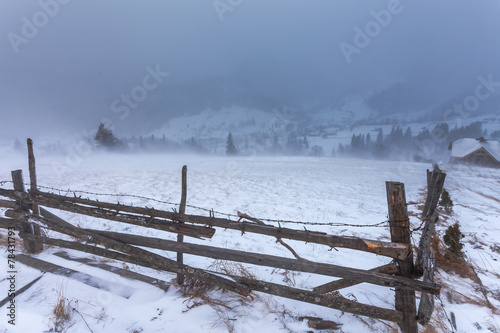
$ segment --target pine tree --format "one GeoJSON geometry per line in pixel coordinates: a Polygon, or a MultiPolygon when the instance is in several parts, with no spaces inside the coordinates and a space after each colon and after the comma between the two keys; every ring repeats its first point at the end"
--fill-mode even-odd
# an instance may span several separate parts
{"type": "Polygon", "coordinates": [[[309,143],[306,136],[304,136],[303,141],[303,145],[306,150],[308,150],[310,147],[309,143]]]}
{"type": "Polygon", "coordinates": [[[444,236],[443,239],[445,243],[450,251],[458,256],[463,256],[462,247],[463,249],[464,245],[462,242],[461,244],[461,239],[465,237],[461,232],[458,222],[453,225],[448,227],[444,236]]]}
{"type": "Polygon", "coordinates": [[[115,137],[111,130],[105,127],[104,123],[100,123],[96,134],[94,139],[102,146],[104,147],[111,148],[116,147],[120,141],[115,137]]]}
{"type": "Polygon", "coordinates": [[[237,150],[235,145],[234,144],[233,137],[231,132],[229,132],[226,143],[226,155],[233,156],[237,154],[237,150]]]}
{"type": "Polygon", "coordinates": [[[382,145],[383,141],[383,130],[381,129],[379,129],[378,134],[376,140],[376,144],[378,145],[382,145]]]}
{"type": "Polygon", "coordinates": [[[411,129],[409,126],[405,132],[404,136],[404,140],[406,144],[410,144],[412,141],[412,134],[411,129]]]}
{"type": "Polygon", "coordinates": [[[338,151],[339,155],[343,155],[345,151],[345,149],[342,143],[339,143],[338,147],[338,151]]]}
{"type": "Polygon", "coordinates": [[[448,214],[452,212],[453,202],[450,197],[449,192],[445,189],[444,189],[441,196],[441,200],[439,203],[439,205],[443,207],[448,214]]]}

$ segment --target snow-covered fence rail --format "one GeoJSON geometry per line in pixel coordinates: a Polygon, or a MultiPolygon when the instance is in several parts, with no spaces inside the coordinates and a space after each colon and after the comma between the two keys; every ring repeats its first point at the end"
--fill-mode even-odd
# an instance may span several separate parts
{"type": "Polygon", "coordinates": [[[180,286],[186,276],[247,296],[254,290],[349,312],[399,323],[403,332],[416,332],[418,320],[422,325],[427,323],[433,310],[433,295],[439,295],[440,287],[433,282],[432,259],[429,242],[437,216],[435,212],[446,174],[436,170],[429,176],[428,185],[429,192],[424,212],[425,224],[416,263],[414,265],[404,187],[401,183],[387,182],[387,195],[391,233],[391,243],[355,237],[348,237],[307,230],[299,230],[273,226],[239,212],[239,220],[235,221],[228,218],[186,214],[186,166],[182,171],[182,193],[179,211],[166,211],[150,208],[98,201],[78,196],[68,196],[40,191],[37,184],[32,146],[29,145],[30,175],[31,184],[29,192],[24,192],[21,171],[13,171],[14,190],[0,188],[0,195],[11,200],[0,200],[0,207],[8,208],[5,213],[7,218],[0,218],[0,227],[16,226],[29,252],[41,251],[40,245],[45,244],[80,251],[177,274],[177,281],[180,286]],[[319,286],[310,291],[237,276],[222,275],[185,265],[183,261],[183,253],[217,259],[330,276],[341,279],[319,286]],[[283,239],[288,239],[324,245],[331,247],[341,247],[368,252],[392,258],[396,262],[370,270],[356,269],[302,259],[283,239]],[[184,236],[203,238],[213,238],[217,228],[237,230],[243,233],[251,233],[273,237],[292,252],[296,259],[188,243],[184,241],[184,236]],[[60,218],[39,205],[63,211],[176,233],[177,241],[99,230],[80,228],[60,218]],[[396,310],[386,309],[349,300],[330,292],[364,282],[396,289],[396,310]],[[73,241],[48,237],[40,232],[42,228],[73,237],[73,241]],[[177,261],[172,260],[143,248],[160,249],[177,253],[177,261]],[[422,299],[417,316],[415,301],[415,291],[422,292],[422,299]],[[423,275],[424,281],[418,280],[423,275]]]}

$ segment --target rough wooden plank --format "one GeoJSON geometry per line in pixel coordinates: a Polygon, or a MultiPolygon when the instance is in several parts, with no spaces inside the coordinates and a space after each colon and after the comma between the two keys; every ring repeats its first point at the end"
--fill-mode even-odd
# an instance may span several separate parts
{"type": "Polygon", "coordinates": [[[180,244],[174,241],[150,237],[146,237],[121,233],[106,231],[92,231],[109,238],[117,240],[125,243],[143,247],[147,247],[176,252],[180,252],[217,259],[248,263],[258,265],[312,273],[345,278],[358,281],[371,283],[388,287],[399,287],[410,290],[426,291],[435,294],[439,294],[439,287],[435,284],[425,284],[420,281],[396,276],[391,276],[383,273],[373,272],[304,260],[300,260],[236,250],[218,248],[209,246],[186,243],[180,244]]]}
{"type": "Polygon", "coordinates": [[[331,308],[347,312],[371,317],[398,323],[402,321],[404,315],[399,311],[391,310],[355,302],[342,297],[330,295],[324,295],[305,290],[290,287],[273,283],[255,280],[243,277],[229,275],[235,280],[247,286],[253,290],[290,299],[331,308]]]}
{"type": "Polygon", "coordinates": [[[0,217],[0,228],[7,229],[11,227],[15,227],[15,231],[22,231],[24,222],[20,220],[16,219],[0,217]]]}
{"type": "Polygon", "coordinates": [[[15,295],[14,297],[10,297],[8,296],[2,300],[0,302],[0,308],[2,307],[9,302],[14,298],[19,296],[27,290],[37,282],[44,276],[42,275],[40,276],[21,288],[15,291],[15,295]]]}
{"type": "Polygon", "coordinates": [[[116,283],[108,281],[68,268],[57,265],[46,261],[22,254],[18,254],[16,257],[16,261],[25,265],[39,270],[43,272],[48,272],[53,274],[67,277],[99,289],[111,292],[116,295],[126,298],[129,298],[137,289],[122,285],[117,288],[116,283]]]}
{"type": "Polygon", "coordinates": [[[15,201],[5,200],[0,199],[0,207],[7,208],[9,208],[14,209],[16,207],[16,203],[15,201]]]}
{"type": "MultiPolygon", "coordinates": [[[[404,244],[391,242],[384,242],[353,237],[349,237],[332,235],[320,232],[282,228],[266,225],[259,225],[255,223],[238,222],[227,219],[203,216],[176,213],[147,208],[135,207],[118,204],[105,203],[87,199],[68,197],[39,191],[36,195],[25,196],[25,200],[36,201],[43,205],[63,210],[62,203],[69,203],[86,205],[106,209],[113,210],[116,212],[121,211],[177,221],[236,230],[266,235],[270,236],[326,245],[332,247],[340,247],[353,249],[377,254],[398,259],[403,259],[408,256],[410,248],[408,244],[404,244]],[[57,202],[50,204],[47,199],[53,199],[57,202]]],[[[0,189],[0,195],[12,198],[18,198],[22,194],[10,190],[0,189]]]]}
{"type": "MultiPolygon", "coordinates": [[[[354,280],[348,279],[338,279],[340,280],[333,281],[313,288],[314,292],[322,293],[326,293],[342,289],[356,285],[362,283],[362,282],[354,280]]],[[[386,274],[398,274],[399,270],[398,266],[394,263],[389,264],[385,265],[368,270],[370,272],[374,272],[386,274]]]]}
{"type": "Polygon", "coordinates": [[[56,221],[60,224],[70,228],[74,226],[73,225],[60,218],[56,215],[47,210],[42,207],[40,207],[40,215],[50,220],[52,220],[56,221]]]}
{"type": "MultiPolygon", "coordinates": [[[[186,209],[187,191],[187,167],[185,164],[182,169],[182,178],[181,195],[181,199],[179,209],[179,214],[185,214],[186,209]]],[[[177,281],[178,285],[184,285],[184,275],[178,273],[177,277],[177,281]]],[[[184,261],[183,260],[183,252],[177,252],[177,260],[178,264],[182,265],[184,261]]],[[[177,234],[177,241],[181,244],[184,240],[184,236],[181,234],[177,234]]],[[[182,224],[185,222],[180,222],[178,223],[182,224]]]]}
{"type": "MultiPolygon", "coordinates": [[[[404,184],[395,182],[386,182],[386,186],[389,216],[389,221],[391,229],[391,241],[398,242],[411,245],[411,241],[407,208],[404,184]]],[[[396,288],[395,293],[395,304],[396,310],[403,312],[403,320],[399,325],[403,333],[418,333],[418,326],[416,318],[416,307],[415,292],[410,290],[405,290],[400,288],[396,288]]],[[[400,269],[401,275],[405,277],[410,278],[414,276],[413,257],[412,250],[406,259],[398,261],[400,269]]]]}
{"type": "Polygon", "coordinates": [[[169,289],[170,285],[168,282],[158,279],[143,275],[136,272],[124,269],[117,267],[104,263],[100,263],[88,258],[74,257],[63,251],[57,252],[52,254],[67,260],[70,260],[82,263],[86,265],[95,267],[114,273],[118,275],[129,279],[141,281],[157,287],[165,291],[169,289]]]}
{"type": "Polygon", "coordinates": [[[98,256],[133,264],[158,270],[162,270],[163,268],[160,264],[150,263],[139,258],[118,252],[99,247],[92,245],[88,245],[72,241],[68,241],[64,240],[32,235],[28,234],[22,234],[19,236],[39,241],[45,244],[62,248],[74,250],[98,256]]]}

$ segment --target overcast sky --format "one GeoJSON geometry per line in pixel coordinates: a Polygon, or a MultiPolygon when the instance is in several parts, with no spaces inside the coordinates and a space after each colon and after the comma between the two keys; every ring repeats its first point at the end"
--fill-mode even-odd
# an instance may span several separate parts
{"type": "Polygon", "coordinates": [[[445,97],[473,90],[478,76],[492,73],[500,79],[500,1],[496,0],[389,0],[215,0],[159,0],[141,1],[119,0],[22,0],[0,0],[0,110],[3,135],[26,137],[37,127],[49,133],[62,128],[94,130],[102,119],[109,119],[119,132],[134,129],[137,133],[153,128],[169,116],[199,111],[208,105],[214,107],[238,102],[268,110],[285,105],[307,107],[326,105],[351,94],[364,94],[396,82],[410,82],[427,93],[445,97]],[[123,98],[133,90],[137,99],[126,102],[123,98]],[[149,72],[161,72],[155,78],[149,72]]]}

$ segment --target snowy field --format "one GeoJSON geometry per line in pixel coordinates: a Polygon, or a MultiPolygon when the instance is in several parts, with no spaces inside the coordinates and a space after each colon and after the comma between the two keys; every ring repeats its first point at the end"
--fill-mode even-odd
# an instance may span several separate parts
{"type": "MultiPolygon", "coordinates": [[[[49,187],[121,195],[117,196],[83,194],[101,201],[117,202],[170,210],[176,206],[122,195],[132,194],[175,203],[180,202],[181,168],[185,163],[188,167],[188,204],[214,210],[220,217],[240,211],[258,218],[345,224],[338,226],[305,226],[309,230],[388,241],[391,236],[387,227],[360,227],[388,220],[385,181],[399,181],[405,184],[412,228],[417,228],[421,223],[417,216],[424,200],[427,164],[323,158],[234,158],[156,155],[108,155],[92,154],[79,160],[68,162],[65,157],[37,157],[38,184],[49,187]]],[[[75,310],[65,325],[65,332],[260,332],[305,332],[313,330],[299,316],[318,317],[340,323],[338,332],[397,332],[395,324],[277,297],[256,293],[254,299],[243,299],[228,292],[208,291],[208,296],[217,302],[208,305],[199,299],[188,299],[175,284],[166,292],[143,282],[133,281],[99,269],[63,259],[54,255],[60,249],[51,247],[36,257],[109,281],[110,291],[103,291],[74,280],[47,273],[27,291],[16,298],[17,308],[16,326],[8,325],[6,305],[1,309],[0,332],[52,332],[54,327],[53,309],[61,292],[75,310]]],[[[443,286],[429,329],[421,328],[421,332],[500,332],[500,201],[500,170],[442,165],[448,176],[445,186],[454,202],[454,213],[438,222],[437,231],[441,239],[447,226],[458,220],[465,235],[463,241],[466,260],[477,273],[474,278],[460,276],[446,269],[438,269],[436,278],[443,286]],[[451,324],[452,315],[456,323],[456,331],[451,324]]],[[[390,262],[389,258],[346,249],[330,249],[325,246],[286,240],[304,259],[364,269],[370,269],[390,262]]],[[[211,240],[185,239],[189,242],[294,258],[289,251],[270,237],[219,229],[211,240]]],[[[261,279],[306,289],[331,281],[328,277],[305,273],[299,273],[245,264],[245,269],[261,279]]],[[[49,209],[71,223],[84,227],[125,232],[174,240],[174,234],[81,216],[49,209]]],[[[340,290],[344,297],[364,303],[394,309],[394,292],[388,288],[366,284],[340,290]]],[[[10,180],[10,170],[23,169],[25,180],[29,179],[25,155],[13,155],[0,159],[0,180],[10,180]]],[[[185,262],[195,267],[217,269],[223,267],[236,270],[240,265],[224,265],[205,258],[185,254],[185,262]]],[[[17,263],[17,289],[39,276],[41,272],[17,263]]],[[[173,281],[176,275],[127,264],[127,269],[168,281],[173,281]]],[[[6,297],[9,286],[6,276],[7,255],[3,251],[1,261],[0,298],[6,297]]],[[[208,215],[207,211],[187,207],[187,213],[208,215]]],[[[176,259],[175,252],[156,251],[169,258],[176,259]]],[[[421,235],[417,231],[412,234],[414,244],[418,244],[421,235]]],[[[83,253],[67,250],[72,256],[92,257],[83,253]]],[[[282,226],[303,229],[304,225],[287,223],[282,226]]],[[[6,232],[1,230],[3,247],[6,232]]],[[[124,264],[117,262],[112,264],[123,268],[124,264]]],[[[1,187],[10,188],[11,184],[7,183],[1,187]]]]}

